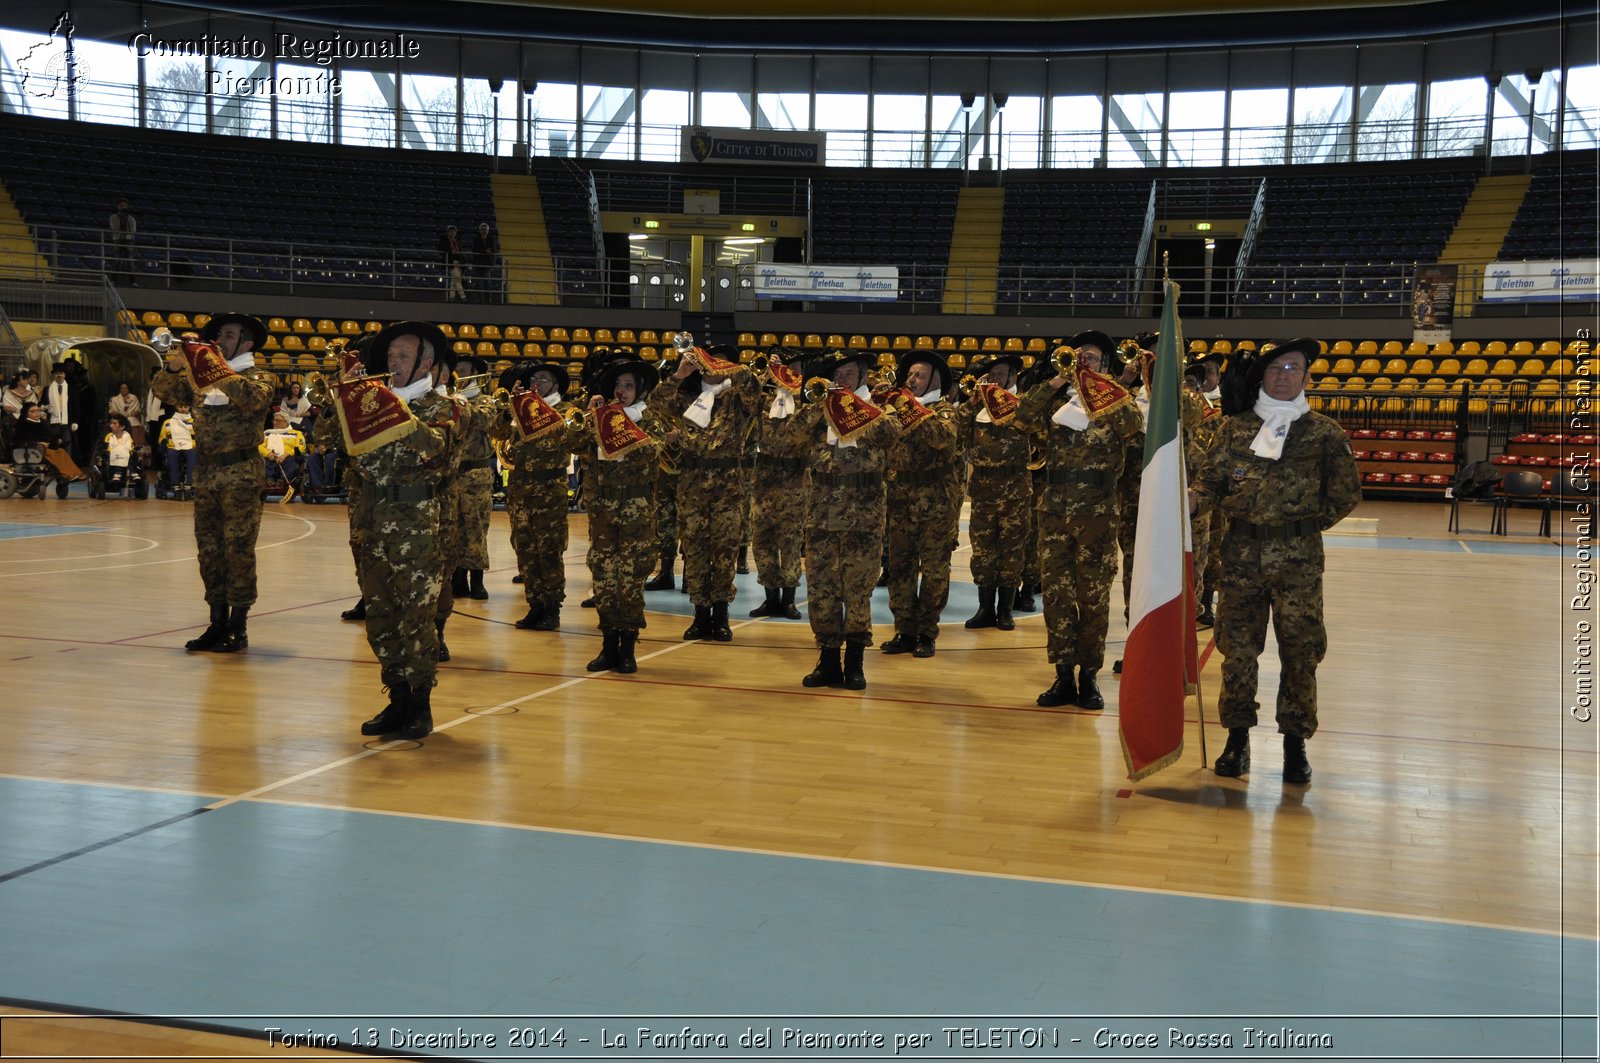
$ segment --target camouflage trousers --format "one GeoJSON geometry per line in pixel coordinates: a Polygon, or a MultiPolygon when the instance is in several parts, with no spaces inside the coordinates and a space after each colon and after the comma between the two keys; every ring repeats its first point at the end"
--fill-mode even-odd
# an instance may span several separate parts
{"type": "Polygon", "coordinates": [[[665,473],[658,469],[655,478],[655,488],[656,554],[661,557],[678,554],[679,527],[677,497],[681,473],[665,473]]]}
{"type": "Polygon", "coordinates": [[[488,535],[493,509],[494,470],[488,467],[463,471],[457,477],[457,487],[452,492],[451,501],[454,511],[451,517],[459,532],[458,548],[453,567],[471,569],[485,569],[489,568],[488,535]]]}
{"type": "Polygon", "coordinates": [[[566,475],[536,480],[525,477],[520,470],[512,474],[507,489],[507,509],[510,525],[510,536],[523,584],[524,595],[530,607],[536,602],[559,607],[565,599],[565,555],[569,542],[566,475]]]}
{"type": "MultiPolygon", "coordinates": [[[[1220,587],[1222,572],[1222,545],[1227,526],[1227,515],[1219,508],[1213,508],[1210,513],[1210,519],[1207,551],[1204,559],[1203,576],[1197,572],[1205,586],[1215,590],[1220,587]]],[[[1195,557],[1200,558],[1198,550],[1195,557]]]]}
{"type": "Polygon", "coordinates": [[[1224,727],[1253,727],[1257,722],[1258,659],[1264,650],[1267,624],[1270,611],[1281,666],[1276,711],[1278,732],[1309,739],[1317,730],[1316,670],[1328,647],[1323,617],[1323,544],[1320,535],[1305,535],[1286,540],[1262,542],[1229,533],[1222,541],[1223,569],[1215,632],[1216,645],[1223,658],[1219,716],[1224,727]]]}
{"type": "Polygon", "coordinates": [[[257,601],[256,547],[262,516],[263,466],[259,460],[244,460],[216,468],[201,462],[195,477],[194,526],[199,565],[206,600],[210,605],[249,606],[257,601]]]}
{"type": "Polygon", "coordinates": [[[1016,586],[1021,580],[1027,540],[1028,512],[1032,505],[1030,474],[1024,469],[1011,473],[998,473],[974,466],[968,489],[970,499],[969,536],[972,548],[970,564],[973,581],[981,587],[1016,586]]]}
{"type": "Polygon", "coordinates": [[[829,531],[808,527],[806,535],[807,612],[815,640],[819,647],[837,649],[850,640],[872,645],[872,595],[879,572],[881,534],[864,531],[829,531]]]}
{"type": "Polygon", "coordinates": [[[370,506],[359,482],[350,476],[347,488],[347,515],[349,526],[349,544],[351,549],[356,577],[359,585],[362,559],[365,550],[366,530],[371,518],[370,506]]]}
{"type": "Polygon", "coordinates": [[[635,631],[645,627],[643,583],[654,567],[657,539],[650,498],[627,500],[616,506],[608,503],[592,504],[589,513],[589,539],[588,564],[591,571],[596,610],[601,628],[635,631]]]}
{"type": "MultiPolygon", "coordinates": [[[[1026,508],[1027,524],[1027,536],[1025,541],[1022,576],[1022,582],[1036,586],[1040,581],[1038,521],[1035,505],[1031,505],[1026,508]]],[[[1034,493],[1033,497],[1037,498],[1043,489],[1037,481],[1032,484],[1034,493]]]]}
{"type": "Polygon", "coordinates": [[[1125,622],[1129,619],[1132,578],[1138,514],[1140,481],[1137,472],[1131,482],[1125,471],[1117,486],[1118,528],[1117,545],[1121,553],[1122,590],[1125,622]]]}
{"type": "Polygon", "coordinates": [[[448,589],[449,579],[443,579],[443,564],[436,533],[440,502],[437,498],[419,502],[374,502],[361,565],[361,590],[367,601],[366,635],[382,670],[382,680],[386,686],[402,681],[419,690],[432,688],[436,669],[437,637],[434,620],[441,597],[440,582],[448,589]]]}
{"type": "Polygon", "coordinates": [[[743,493],[743,474],[739,468],[723,470],[684,470],[678,477],[678,520],[680,525],[685,589],[692,603],[698,606],[732,601],[735,595],[735,575],[741,539],[741,501],[743,493]]]}
{"type": "Polygon", "coordinates": [[[1073,665],[1095,672],[1103,666],[1109,617],[1111,587],[1116,574],[1117,517],[1109,514],[1072,519],[1040,510],[1040,558],[1044,620],[1046,625],[1048,657],[1051,663],[1073,665]]]}
{"type": "Polygon", "coordinates": [[[888,595],[897,634],[937,639],[940,617],[949,597],[952,554],[956,544],[960,501],[960,482],[953,474],[943,483],[898,487],[892,482],[887,491],[888,595]]]}
{"type": "Polygon", "coordinates": [[[800,581],[806,507],[806,486],[803,472],[757,466],[751,493],[751,545],[760,585],[766,588],[798,587],[800,581]]]}

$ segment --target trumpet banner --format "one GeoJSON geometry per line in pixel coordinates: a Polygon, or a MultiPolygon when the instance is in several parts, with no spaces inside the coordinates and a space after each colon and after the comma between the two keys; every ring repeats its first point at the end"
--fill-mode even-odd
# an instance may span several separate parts
{"type": "Polygon", "coordinates": [[[405,402],[376,377],[337,384],[333,387],[334,407],[338,417],[347,452],[354,456],[367,454],[410,433],[417,423],[405,402]]]}
{"type": "Polygon", "coordinates": [[[595,410],[594,421],[596,437],[602,460],[614,460],[638,446],[651,441],[652,437],[628,417],[622,405],[616,402],[609,402],[595,410]]]}
{"type": "Polygon", "coordinates": [[[827,393],[823,403],[824,412],[829,424],[842,442],[847,442],[874,422],[884,412],[879,407],[862,399],[854,393],[840,388],[831,388],[827,393]]]}
{"type": "Polygon", "coordinates": [[[543,436],[564,423],[562,416],[535,392],[525,392],[512,397],[511,408],[513,425],[520,441],[525,441],[543,436]]]}
{"type": "Polygon", "coordinates": [[[239,375],[229,365],[220,348],[210,342],[186,336],[181,343],[184,373],[196,394],[204,394],[216,388],[222,381],[239,375]]]}

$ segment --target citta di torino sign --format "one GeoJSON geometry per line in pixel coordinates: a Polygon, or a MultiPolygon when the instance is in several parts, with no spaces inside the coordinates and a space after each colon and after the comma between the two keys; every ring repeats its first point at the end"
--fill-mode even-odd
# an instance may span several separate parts
{"type": "Polygon", "coordinates": [[[726,128],[686,127],[682,130],[681,161],[685,163],[702,163],[824,165],[826,134],[821,132],[756,131],[726,128]]]}
{"type": "Polygon", "coordinates": [[[892,266],[872,266],[850,265],[840,266],[762,263],[753,269],[753,286],[755,297],[798,300],[863,301],[897,301],[899,292],[898,268],[892,266]]]}

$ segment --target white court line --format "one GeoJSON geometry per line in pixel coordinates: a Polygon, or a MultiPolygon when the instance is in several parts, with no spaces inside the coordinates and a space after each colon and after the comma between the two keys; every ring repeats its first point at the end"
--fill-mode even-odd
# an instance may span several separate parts
{"type": "MultiPolygon", "coordinates": [[[[183,562],[191,562],[197,560],[197,553],[173,558],[143,562],[112,565],[80,566],[65,570],[30,570],[29,575],[65,574],[108,571],[183,562]]],[[[295,543],[311,536],[316,530],[316,523],[305,518],[288,514],[276,514],[287,519],[299,521],[306,525],[306,530],[301,534],[292,538],[256,547],[257,552],[295,543]]],[[[103,555],[82,555],[87,557],[98,556],[123,556],[121,555],[101,554],[103,555]]],[[[57,558],[44,559],[43,563],[58,560],[57,558]]]]}
{"type": "MultiPolygon", "coordinates": [[[[137,550],[130,550],[119,553],[102,552],[80,555],[52,555],[42,558],[0,559],[0,564],[31,564],[57,562],[59,561],[127,556],[157,548],[161,543],[157,540],[125,533],[105,532],[106,537],[119,537],[149,544],[137,550]]],[[[52,536],[30,536],[25,539],[11,540],[16,542],[48,539],[52,536]]],[[[64,570],[67,571],[79,571],[82,569],[64,570]]]]}

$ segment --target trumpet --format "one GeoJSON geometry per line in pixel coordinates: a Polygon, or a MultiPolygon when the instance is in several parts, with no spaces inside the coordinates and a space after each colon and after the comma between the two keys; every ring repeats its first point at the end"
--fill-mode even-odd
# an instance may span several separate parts
{"type": "Polygon", "coordinates": [[[886,367],[880,369],[876,369],[866,374],[865,381],[869,387],[874,392],[894,386],[896,379],[896,374],[894,369],[886,367]]]}
{"type": "Polygon", "coordinates": [[[1051,355],[1051,364],[1057,376],[1066,377],[1070,376],[1078,353],[1077,349],[1063,345],[1056,348],[1051,355]]]}
{"type": "Polygon", "coordinates": [[[393,372],[383,372],[381,373],[364,373],[342,378],[338,381],[331,384],[330,387],[335,387],[375,380],[382,381],[386,383],[391,381],[395,375],[393,372]]]}
{"type": "Polygon", "coordinates": [[[962,376],[958,381],[956,387],[956,392],[962,402],[968,402],[977,394],[979,386],[982,382],[978,377],[973,374],[969,373],[962,376]]]}
{"type": "Polygon", "coordinates": [[[587,407],[589,403],[590,396],[587,390],[581,384],[573,389],[572,393],[567,397],[569,401],[577,405],[587,407]]]}
{"type": "Polygon", "coordinates": [[[1127,363],[1140,355],[1143,349],[1136,339],[1130,338],[1122,341],[1117,348],[1117,355],[1122,362],[1127,363]]]}
{"type": "Polygon", "coordinates": [[[321,372],[312,372],[305,378],[307,398],[314,404],[318,406],[324,406],[331,400],[331,393],[327,379],[321,372]]]}
{"type": "Polygon", "coordinates": [[[495,389],[491,397],[495,412],[499,414],[507,412],[511,409],[513,394],[508,390],[502,387],[495,389]]]}
{"type": "Polygon", "coordinates": [[[455,378],[452,390],[456,392],[464,392],[476,386],[481,390],[487,381],[496,375],[492,371],[455,378]]]}
{"type": "Polygon", "coordinates": [[[802,391],[807,400],[813,402],[820,402],[824,400],[832,385],[830,381],[822,377],[813,377],[805,381],[802,391]]]}
{"type": "Polygon", "coordinates": [[[562,415],[564,423],[570,431],[581,432],[587,429],[593,420],[586,409],[576,406],[566,410],[562,415]]]}

